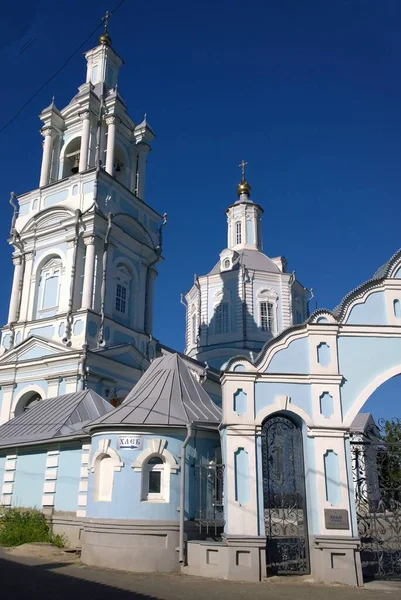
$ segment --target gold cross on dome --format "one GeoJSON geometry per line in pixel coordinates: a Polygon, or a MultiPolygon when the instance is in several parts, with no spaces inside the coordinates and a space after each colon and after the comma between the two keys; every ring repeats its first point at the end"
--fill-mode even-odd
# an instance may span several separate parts
{"type": "Polygon", "coordinates": [[[104,29],[106,33],[108,30],[108,23],[110,16],[111,18],[111,13],[108,11],[106,11],[105,16],[103,17],[104,25],[104,29]]]}
{"type": "Polygon", "coordinates": [[[242,173],[242,180],[245,181],[245,168],[248,163],[243,160],[242,160],[240,164],[238,165],[241,167],[242,173]]]}

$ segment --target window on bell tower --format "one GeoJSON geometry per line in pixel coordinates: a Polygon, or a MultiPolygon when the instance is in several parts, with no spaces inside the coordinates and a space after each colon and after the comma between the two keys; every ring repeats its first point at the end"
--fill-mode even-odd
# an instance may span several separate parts
{"type": "Polygon", "coordinates": [[[37,277],[37,286],[34,318],[40,319],[55,315],[57,313],[59,305],[61,276],[62,263],[60,257],[54,256],[47,261],[38,272],[37,277]]]}
{"type": "Polygon", "coordinates": [[[242,240],[242,235],[241,222],[237,221],[239,222],[236,222],[236,230],[235,228],[236,236],[236,244],[241,244],[242,240]]]}
{"type": "Polygon", "coordinates": [[[116,293],[115,306],[116,311],[121,313],[126,314],[127,308],[127,288],[124,284],[117,283],[116,289],[116,293]]]}

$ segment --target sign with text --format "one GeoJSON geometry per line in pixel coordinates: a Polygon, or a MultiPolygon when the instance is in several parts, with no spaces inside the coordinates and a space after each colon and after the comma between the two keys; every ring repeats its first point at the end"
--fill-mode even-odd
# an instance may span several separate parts
{"type": "Polygon", "coordinates": [[[349,522],[348,511],[344,509],[324,509],[325,519],[325,525],[326,529],[349,529],[349,522]]]}
{"type": "Polygon", "coordinates": [[[133,435],[129,435],[119,436],[118,441],[118,449],[136,449],[141,450],[143,447],[143,437],[140,435],[131,434],[133,435]]]}

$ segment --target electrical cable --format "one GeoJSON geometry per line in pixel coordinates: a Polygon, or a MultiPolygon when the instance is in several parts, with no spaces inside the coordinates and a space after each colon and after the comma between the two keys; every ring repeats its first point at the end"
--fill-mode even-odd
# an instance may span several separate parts
{"type": "MultiPolygon", "coordinates": [[[[2,134],[6,128],[12,124],[29,104],[51,81],[56,78],[59,74],[67,65],[72,59],[90,39],[98,30],[104,23],[104,16],[100,22],[96,27],[79,46],[75,49],[73,53],[69,55],[60,68],[37,89],[20,108],[14,115],[0,130],[0,134],[2,134]]],[[[114,15],[122,5],[125,0],[121,0],[116,7],[109,15],[110,16],[114,15]]]]}

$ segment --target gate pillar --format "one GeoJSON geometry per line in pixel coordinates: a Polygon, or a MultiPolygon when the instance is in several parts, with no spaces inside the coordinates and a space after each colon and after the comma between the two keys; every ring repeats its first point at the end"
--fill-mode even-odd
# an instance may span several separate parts
{"type": "Polygon", "coordinates": [[[306,451],[306,477],[308,504],[308,518],[310,542],[311,569],[314,580],[326,583],[341,583],[356,586],[363,586],[360,556],[360,541],[357,530],[349,440],[349,433],[343,429],[318,429],[310,428],[307,434],[306,451]]]}

